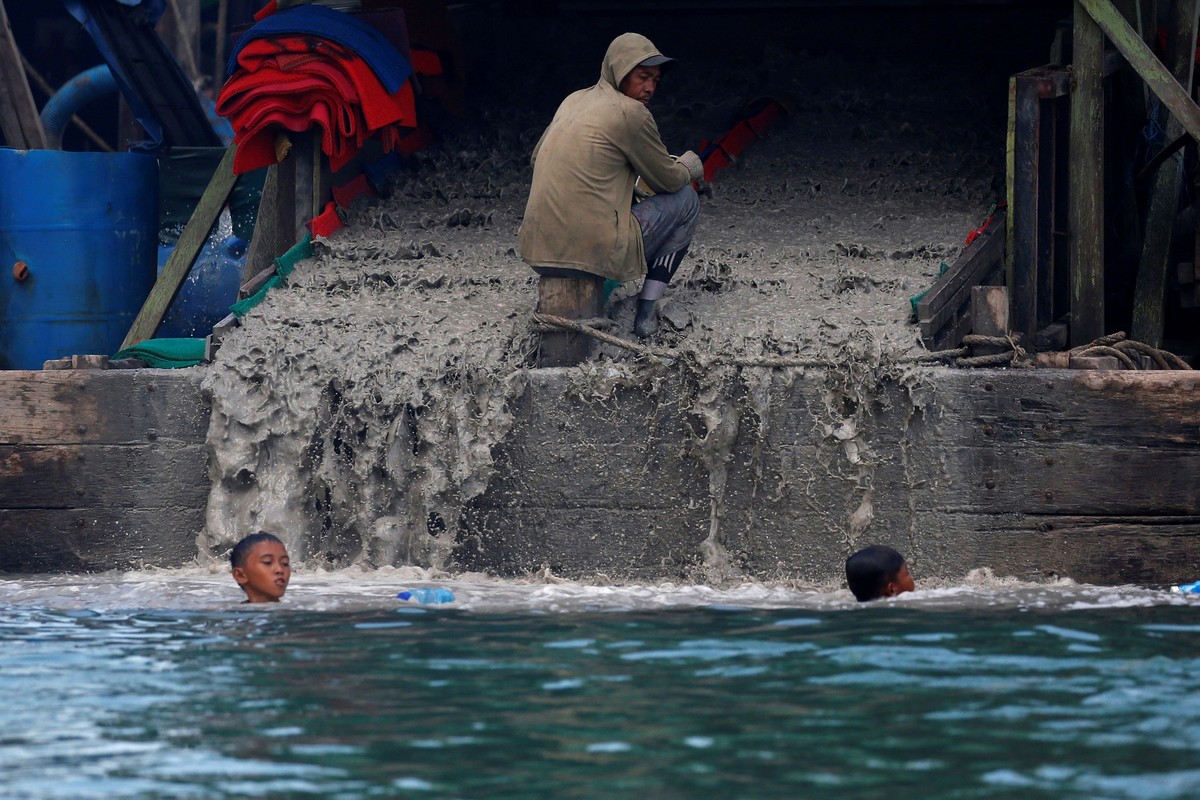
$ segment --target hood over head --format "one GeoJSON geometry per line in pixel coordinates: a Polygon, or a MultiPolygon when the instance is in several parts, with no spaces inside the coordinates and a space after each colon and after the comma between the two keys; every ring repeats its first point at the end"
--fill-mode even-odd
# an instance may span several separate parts
{"type": "Polygon", "coordinates": [[[636,33],[624,33],[617,37],[610,43],[602,64],[601,80],[619,90],[621,81],[637,66],[648,61],[647,66],[659,66],[676,60],[662,54],[647,37],[636,33]]]}

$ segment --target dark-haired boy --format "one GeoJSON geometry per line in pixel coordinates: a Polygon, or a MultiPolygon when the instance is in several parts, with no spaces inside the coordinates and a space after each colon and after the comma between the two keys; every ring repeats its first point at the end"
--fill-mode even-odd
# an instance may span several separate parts
{"type": "Polygon", "coordinates": [[[855,553],[848,558],[845,565],[847,581],[850,589],[858,601],[863,602],[885,597],[891,597],[915,590],[915,583],[910,573],[904,557],[894,549],[880,545],[872,545],[855,553]]]}
{"type": "Polygon", "coordinates": [[[246,594],[248,603],[277,602],[283,597],[290,580],[290,558],[282,541],[273,534],[261,531],[245,537],[235,545],[230,554],[233,577],[246,594]]]}

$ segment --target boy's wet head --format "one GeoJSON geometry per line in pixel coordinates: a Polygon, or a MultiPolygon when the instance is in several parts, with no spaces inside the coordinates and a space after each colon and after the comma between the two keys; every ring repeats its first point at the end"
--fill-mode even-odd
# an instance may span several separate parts
{"type": "Polygon", "coordinates": [[[857,552],[848,558],[845,565],[847,581],[850,589],[859,602],[898,595],[915,589],[915,584],[904,558],[899,552],[886,546],[874,545],[857,552]]]}
{"type": "Polygon", "coordinates": [[[243,538],[232,550],[230,556],[233,577],[247,595],[247,602],[277,602],[283,597],[290,579],[290,561],[286,548],[280,539],[272,534],[261,531],[243,538]]]}

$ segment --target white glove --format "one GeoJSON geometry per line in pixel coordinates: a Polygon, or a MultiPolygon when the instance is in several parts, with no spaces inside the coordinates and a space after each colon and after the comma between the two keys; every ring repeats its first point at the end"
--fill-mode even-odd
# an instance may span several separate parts
{"type": "Polygon", "coordinates": [[[704,174],[704,166],[699,156],[693,151],[689,150],[679,156],[673,156],[674,159],[688,168],[692,180],[697,180],[702,178],[704,174]]]}

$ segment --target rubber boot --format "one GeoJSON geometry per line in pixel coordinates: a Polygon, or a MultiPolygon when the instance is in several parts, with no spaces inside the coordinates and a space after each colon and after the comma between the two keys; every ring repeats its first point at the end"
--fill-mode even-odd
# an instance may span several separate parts
{"type": "Polygon", "coordinates": [[[658,331],[659,325],[656,310],[657,299],[639,299],[633,327],[635,335],[639,338],[644,339],[653,335],[658,331]]]}

